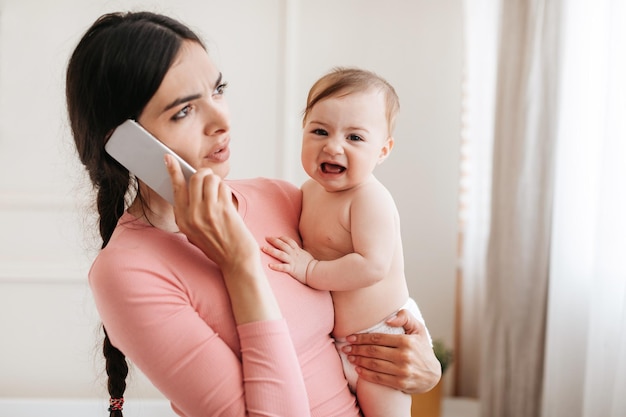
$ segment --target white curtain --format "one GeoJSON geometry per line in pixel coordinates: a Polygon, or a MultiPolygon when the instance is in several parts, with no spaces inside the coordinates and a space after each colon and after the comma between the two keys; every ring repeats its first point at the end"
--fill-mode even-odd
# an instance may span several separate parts
{"type": "Polygon", "coordinates": [[[555,204],[551,261],[543,417],[626,417],[626,5],[624,0],[569,1],[564,9],[565,32],[563,48],[563,65],[560,105],[555,204]]]}
{"type": "Polygon", "coordinates": [[[467,67],[466,131],[467,159],[470,165],[463,256],[461,340],[457,376],[457,395],[480,396],[484,417],[538,417],[540,402],[547,289],[555,134],[555,109],[558,62],[558,25],[552,25],[560,3],[541,0],[528,1],[466,0],[467,67]]]}
{"type": "Polygon", "coordinates": [[[464,126],[466,166],[464,229],[461,292],[460,338],[456,376],[456,395],[481,396],[484,416],[555,417],[626,417],[626,204],[626,0],[465,0],[467,72],[464,126]]]}
{"type": "Polygon", "coordinates": [[[465,38],[465,76],[463,100],[462,146],[461,223],[462,230],[461,259],[462,276],[458,283],[458,288],[460,311],[454,364],[455,380],[454,389],[455,395],[477,398],[479,394],[478,377],[480,371],[482,312],[485,277],[487,244],[490,229],[492,154],[494,120],[496,67],[498,40],[499,0],[467,0],[464,8],[465,38]]]}
{"type": "Polygon", "coordinates": [[[553,24],[558,12],[559,1],[541,0],[514,1],[508,0],[501,3],[493,151],[490,230],[486,263],[484,316],[482,322],[483,347],[480,374],[480,395],[484,417],[537,417],[541,407],[541,379],[543,375],[543,357],[548,279],[556,119],[556,107],[558,71],[558,25],[553,24]]]}

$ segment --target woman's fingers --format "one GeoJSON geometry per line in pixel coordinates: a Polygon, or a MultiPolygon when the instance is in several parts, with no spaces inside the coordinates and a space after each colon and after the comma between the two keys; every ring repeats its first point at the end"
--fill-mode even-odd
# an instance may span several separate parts
{"type": "Polygon", "coordinates": [[[368,381],[385,385],[410,393],[417,393],[424,392],[430,389],[439,381],[441,374],[441,367],[433,352],[428,335],[423,324],[410,314],[403,310],[394,319],[387,321],[391,326],[403,327],[408,334],[389,334],[375,333],[357,334],[348,336],[347,341],[352,344],[344,348],[350,361],[354,363],[360,376],[368,381]]]}
{"type": "MultiPolygon", "coordinates": [[[[356,370],[360,377],[371,382],[391,387],[406,392],[411,391],[414,387],[414,371],[410,365],[414,360],[403,357],[409,353],[405,350],[395,347],[384,346],[376,344],[368,344],[364,345],[352,345],[347,348],[348,360],[355,365],[356,370]]],[[[398,345],[401,340],[397,337],[375,337],[370,340],[391,345],[398,345]]],[[[380,336],[391,336],[389,335],[377,335],[380,336]]]]}
{"type": "Polygon", "coordinates": [[[415,385],[413,377],[409,371],[405,369],[399,369],[404,372],[399,372],[387,362],[371,360],[370,361],[361,365],[355,362],[356,370],[360,378],[378,384],[388,386],[394,389],[409,393],[414,390],[415,385]]]}
{"type": "Polygon", "coordinates": [[[425,333],[426,331],[424,324],[406,310],[402,309],[392,319],[387,320],[387,324],[393,327],[403,327],[406,334],[412,334],[425,333]]]}
{"type": "Polygon", "coordinates": [[[364,344],[352,344],[347,352],[349,360],[355,365],[359,376],[371,382],[389,386],[407,393],[420,393],[428,391],[438,382],[441,376],[441,368],[429,344],[424,342],[421,335],[402,335],[372,334],[370,335],[359,335],[356,341],[364,344]]]}
{"type": "Polygon", "coordinates": [[[214,174],[212,170],[208,168],[204,168],[199,170],[190,177],[188,186],[190,205],[194,207],[202,208],[204,204],[214,204],[218,201],[219,195],[219,187],[221,182],[221,178],[214,174]]]}
{"type": "Polygon", "coordinates": [[[406,342],[403,338],[399,338],[397,334],[375,333],[359,333],[347,337],[347,340],[353,348],[358,350],[363,353],[368,353],[373,356],[380,355],[381,351],[379,348],[396,348],[406,346],[406,342]]]}
{"type": "MultiPolygon", "coordinates": [[[[218,193],[217,198],[221,201],[228,203],[233,209],[235,208],[234,204],[229,204],[233,202],[233,196],[231,188],[223,181],[221,179],[218,183],[218,193]]],[[[213,175],[216,176],[218,175],[213,175]]]]}
{"type": "Polygon", "coordinates": [[[171,182],[176,206],[186,205],[188,196],[187,191],[187,184],[178,161],[170,155],[166,154],[164,157],[165,164],[169,174],[171,182]]]}
{"type": "Polygon", "coordinates": [[[174,158],[167,154],[164,157],[165,163],[169,173],[172,185],[175,201],[177,205],[184,206],[188,205],[195,206],[202,202],[213,203],[220,199],[224,199],[227,201],[231,199],[230,189],[223,183],[220,177],[213,173],[210,168],[206,168],[199,170],[191,176],[188,183],[183,174],[179,162],[174,158]]]}

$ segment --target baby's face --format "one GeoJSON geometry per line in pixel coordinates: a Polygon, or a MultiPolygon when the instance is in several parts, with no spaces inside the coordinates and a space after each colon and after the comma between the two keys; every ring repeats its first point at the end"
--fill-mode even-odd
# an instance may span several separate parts
{"type": "Polygon", "coordinates": [[[393,145],[393,140],[389,135],[386,113],[386,105],[383,93],[375,89],[364,92],[353,93],[346,96],[327,98],[317,103],[310,111],[304,123],[301,160],[304,168],[308,175],[319,183],[328,191],[343,191],[358,186],[370,178],[375,167],[386,158],[393,145]]]}

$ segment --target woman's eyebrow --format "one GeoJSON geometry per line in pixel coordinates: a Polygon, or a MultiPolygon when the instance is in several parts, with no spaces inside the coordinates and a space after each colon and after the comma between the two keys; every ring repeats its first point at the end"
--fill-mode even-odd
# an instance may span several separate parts
{"type": "MultiPolygon", "coordinates": [[[[202,95],[199,93],[195,93],[197,94],[193,94],[186,96],[178,98],[173,101],[164,108],[163,112],[165,112],[180,104],[200,98],[202,95]]],[[[222,81],[222,73],[220,72],[216,81],[214,84],[214,88],[220,85],[222,81]]]]}
{"type": "Polygon", "coordinates": [[[222,85],[222,74],[220,71],[218,77],[213,87],[214,89],[217,88],[221,83],[222,85]]]}
{"type": "Polygon", "coordinates": [[[165,112],[180,104],[197,99],[201,97],[201,94],[192,94],[192,95],[181,97],[176,99],[169,104],[164,108],[163,112],[165,112]]]}

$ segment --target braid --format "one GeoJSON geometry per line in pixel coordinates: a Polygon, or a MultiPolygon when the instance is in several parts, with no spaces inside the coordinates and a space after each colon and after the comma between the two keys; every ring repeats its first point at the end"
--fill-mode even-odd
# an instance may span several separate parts
{"type": "MultiPolygon", "coordinates": [[[[125,209],[125,196],[128,190],[130,181],[130,175],[128,171],[106,156],[102,161],[103,166],[99,171],[97,203],[100,233],[103,241],[102,248],[107,245],[119,220],[125,209]]],[[[128,364],[124,354],[111,343],[107,332],[103,325],[104,338],[102,351],[106,361],[106,370],[108,377],[107,387],[111,398],[110,417],[123,417],[122,408],[124,394],[126,387],[126,377],[128,373],[128,364]]]]}
{"type": "Polygon", "coordinates": [[[123,398],[126,387],[126,382],[125,380],[128,373],[128,364],[124,355],[121,351],[111,344],[105,328],[103,327],[105,336],[103,346],[103,353],[106,359],[106,370],[108,377],[108,390],[111,399],[121,401],[119,407],[109,407],[110,414],[109,417],[123,417],[121,406],[123,403],[123,398]]]}
{"type": "MultiPolygon", "coordinates": [[[[85,167],[97,194],[97,205],[102,248],[106,247],[127,205],[126,197],[134,197],[133,193],[143,202],[135,178],[104,151],[104,146],[112,131],[128,118],[136,119],[154,95],[178,53],[184,40],[190,40],[204,46],[198,36],[185,25],[169,17],[148,12],[108,13],[96,20],[83,36],[70,57],[66,77],[66,97],[69,118],[78,156],[85,167]]],[[[128,371],[128,364],[123,353],[112,345],[105,328],[103,349],[108,377],[108,389],[111,396],[110,417],[122,417],[121,409],[128,371]]]]}
{"type": "Polygon", "coordinates": [[[110,239],[119,219],[122,215],[126,207],[125,198],[130,186],[131,178],[129,172],[107,155],[103,156],[102,167],[99,171],[101,172],[100,177],[96,183],[98,184],[97,204],[97,208],[99,215],[99,228],[101,237],[103,241],[102,248],[106,246],[110,239]]]}

